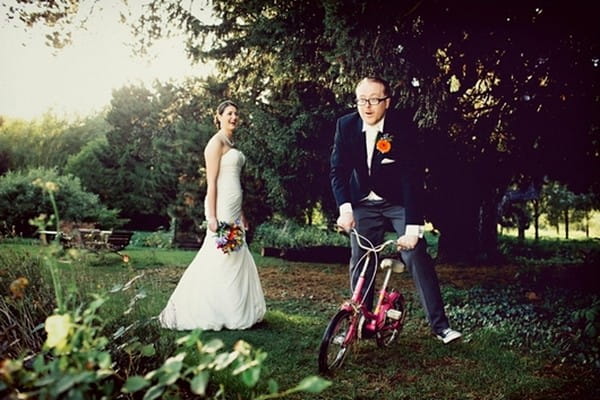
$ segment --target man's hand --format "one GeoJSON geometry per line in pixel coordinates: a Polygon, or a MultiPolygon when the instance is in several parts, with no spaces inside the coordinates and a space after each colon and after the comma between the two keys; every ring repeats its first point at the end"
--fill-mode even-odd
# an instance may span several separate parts
{"type": "Polygon", "coordinates": [[[348,232],[355,227],[355,223],[352,212],[343,212],[338,218],[336,223],[339,226],[347,232],[348,232]]]}
{"type": "Polygon", "coordinates": [[[397,246],[398,250],[410,250],[414,249],[418,242],[419,238],[417,235],[404,235],[400,237],[399,237],[397,241],[397,246]]]}

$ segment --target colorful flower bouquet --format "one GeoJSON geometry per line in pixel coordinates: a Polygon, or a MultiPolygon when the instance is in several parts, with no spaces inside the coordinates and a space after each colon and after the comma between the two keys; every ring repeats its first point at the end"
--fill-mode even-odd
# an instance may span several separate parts
{"type": "Polygon", "coordinates": [[[220,220],[215,236],[216,247],[221,250],[226,254],[240,250],[244,243],[244,231],[238,220],[231,224],[220,220]]]}

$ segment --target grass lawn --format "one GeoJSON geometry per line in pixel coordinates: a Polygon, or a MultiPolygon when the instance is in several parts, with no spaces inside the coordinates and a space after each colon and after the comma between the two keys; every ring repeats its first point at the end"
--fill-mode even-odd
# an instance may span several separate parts
{"type": "MultiPolygon", "coordinates": [[[[384,350],[379,349],[373,341],[362,342],[353,351],[342,370],[332,378],[332,386],[319,395],[305,394],[289,397],[295,399],[390,399],[600,399],[598,368],[560,362],[547,351],[531,351],[506,344],[502,339],[502,331],[485,326],[472,331],[456,326],[466,335],[460,342],[445,346],[431,335],[426,324],[411,281],[407,275],[396,275],[394,285],[404,291],[412,307],[406,326],[397,343],[384,350]]],[[[346,265],[296,263],[254,254],[264,288],[268,310],[264,322],[247,331],[204,332],[203,338],[221,337],[228,349],[240,338],[268,353],[261,385],[271,378],[283,389],[295,385],[303,378],[317,373],[317,353],[321,337],[329,319],[347,294],[347,269],[346,265]]],[[[149,318],[159,313],[182,273],[195,254],[191,251],[138,248],[129,248],[125,251],[132,261],[125,265],[117,254],[87,255],[79,265],[70,264],[63,268],[64,280],[71,281],[80,293],[100,293],[142,274],[135,282],[136,289],[144,292],[146,296],[127,318],[149,318]]],[[[440,265],[438,271],[445,296],[456,289],[517,283],[519,266],[460,266],[440,265]]],[[[128,303],[124,298],[109,302],[103,313],[108,325],[114,329],[123,324],[122,314],[128,303]]],[[[37,245],[0,244],[0,252],[10,251],[34,255],[41,250],[37,245]]],[[[161,330],[162,342],[180,337],[186,333],[161,330]]]]}

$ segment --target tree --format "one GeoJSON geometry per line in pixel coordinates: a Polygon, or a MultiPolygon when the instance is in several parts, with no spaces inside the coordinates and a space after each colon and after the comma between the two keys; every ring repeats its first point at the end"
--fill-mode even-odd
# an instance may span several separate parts
{"type": "Polygon", "coordinates": [[[9,172],[0,178],[0,230],[11,232],[29,237],[35,233],[35,227],[30,224],[30,220],[38,218],[42,214],[48,218],[54,213],[52,206],[41,188],[32,184],[38,179],[55,184],[57,188],[55,197],[61,221],[68,221],[77,223],[88,222],[97,224],[101,227],[107,229],[119,227],[124,222],[117,217],[118,210],[108,208],[100,202],[98,196],[83,190],[79,180],[71,175],[61,175],[54,169],[37,168],[18,172],[9,172]]]}
{"type": "Polygon", "coordinates": [[[598,200],[598,197],[593,194],[589,193],[583,193],[575,196],[574,206],[575,208],[573,215],[572,222],[581,222],[587,238],[589,238],[590,233],[589,230],[590,221],[592,216],[592,211],[600,209],[600,204],[598,200]]]}
{"type": "Polygon", "coordinates": [[[545,185],[543,189],[544,204],[543,208],[547,216],[548,221],[550,225],[555,227],[558,235],[560,222],[563,222],[565,226],[565,238],[569,239],[569,213],[575,205],[575,201],[576,197],[574,193],[569,190],[566,186],[556,181],[552,181],[545,185]]]}
{"type": "MultiPolygon", "coordinates": [[[[151,2],[139,31],[154,39],[175,25],[187,32],[190,55],[197,60],[216,59],[221,79],[230,89],[230,94],[243,101],[260,120],[266,134],[276,140],[290,111],[303,116],[304,107],[314,112],[323,109],[301,102],[294,104],[280,100],[305,81],[334,94],[333,114],[338,115],[351,101],[354,85],[363,75],[377,74],[392,82],[397,107],[410,107],[423,131],[422,138],[427,147],[427,217],[441,232],[439,256],[451,261],[494,257],[497,251],[497,206],[507,186],[540,186],[545,176],[565,182],[584,193],[594,182],[592,171],[598,170],[600,155],[598,136],[598,75],[599,71],[597,33],[598,5],[581,9],[565,3],[511,1],[495,4],[465,0],[450,2],[439,0],[401,2],[373,1],[297,0],[288,2],[221,0],[213,1],[214,21],[204,21],[185,1],[157,0],[151,2]]],[[[312,206],[301,196],[286,196],[280,207],[295,214],[300,208],[312,206]]],[[[285,162],[311,168],[310,177],[327,168],[327,157],[314,164],[289,159],[285,162]]],[[[289,136],[299,136],[313,128],[304,117],[290,125],[289,136]]],[[[269,168],[264,177],[276,177],[276,168],[269,168]]],[[[291,153],[294,158],[312,153],[308,150],[291,153]]]]}
{"type": "Polygon", "coordinates": [[[10,170],[15,171],[41,167],[63,169],[69,156],[78,152],[86,143],[104,135],[107,126],[102,115],[98,115],[69,122],[58,118],[49,112],[39,119],[28,121],[17,119],[7,120],[0,128],[0,174],[10,170]]]}
{"type": "Polygon", "coordinates": [[[387,2],[289,2],[285,4],[266,2],[240,3],[232,0],[214,2],[214,11],[220,23],[207,26],[173,2],[156,2],[175,6],[169,17],[184,22],[192,38],[215,36],[217,45],[204,52],[201,40],[192,43],[193,54],[218,59],[223,76],[240,95],[281,108],[272,98],[285,86],[311,78],[334,93],[339,105],[347,104],[353,85],[361,76],[375,72],[391,81],[400,107],[414,107],[416,118],[424,129],[423,138],[429,150],[427,187],[430,201],[428,217],[441,231],[440,254],[448,260],[496,255],[496,206],[505,188],[512,182],[525,187],[532,181],[539,184],[544,174],[556,175],[585,187],[592,181],[591,176],[578,171],[591,171],[598,163],[598,143],[593,138],[599,124],[592,111],[597,104],[597,75],[594,10],[583,15],[560,4],[536,6],[526,2],[506,2],[498,6],[467,1],[449,3],[440,1],[406,3],[405,7],[387,2]],[[572,147],[566,149],[558,144],[568,131],[572,147]],[[582,110],[582,115],[572,115],[565,111],[576,108],[582,110]],[[572,74],[564,65],[573,65],[578,74],[572,74]],[[563,168],[572,163],[580,168],[563,168]]]}

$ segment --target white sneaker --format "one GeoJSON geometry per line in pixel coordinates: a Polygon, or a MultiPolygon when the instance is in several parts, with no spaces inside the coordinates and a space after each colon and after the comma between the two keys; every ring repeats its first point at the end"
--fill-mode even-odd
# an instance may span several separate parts
{"type": "Polygon", "coordinates": [[[441,340],[444,344],[447,344],[455,340],[460,338],[462,335],[461,333],[450,328],[446,328],[441,332],[437,334],[437,338],[441,340]]]}

